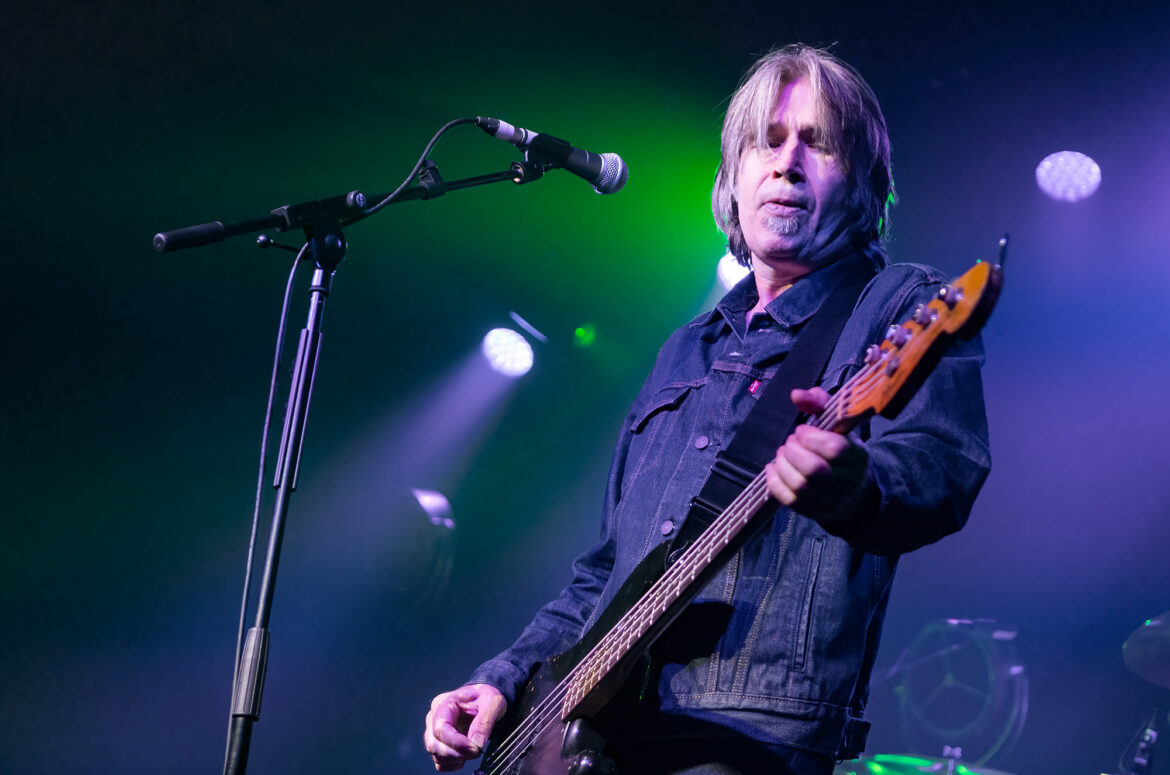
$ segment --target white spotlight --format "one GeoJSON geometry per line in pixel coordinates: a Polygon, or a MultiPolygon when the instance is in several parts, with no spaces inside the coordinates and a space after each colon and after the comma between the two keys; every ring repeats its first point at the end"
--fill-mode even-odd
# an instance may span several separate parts
{"type": "Polygon", "coordinates": [[[1073,202],[1085,199],[1096,191],[1101,182],[1101,171],[1099,165],[1091,158],[1081,153],[1073,151],[1061,151],[1045,157],[1036,168],[1036,179],[1040,188],[1053,199],[1073,202]]]}
{"type": "Polygon", "coordinates": [[[527,373],[533,365],[534,357],[532,347],[524,337],[516,331],[505,328],[492,329],[484,338],[482,349],[484,355],[491,367],[498,372],[511,377],[518,377],[527,373]]]}
{"type": "Polygon", "coordinates": [[[725,290],[729,290],[749,273],[750,269],[740,264],[736,258],[729,252],[724,254],[717,264],[717,278],[725,290]]]}

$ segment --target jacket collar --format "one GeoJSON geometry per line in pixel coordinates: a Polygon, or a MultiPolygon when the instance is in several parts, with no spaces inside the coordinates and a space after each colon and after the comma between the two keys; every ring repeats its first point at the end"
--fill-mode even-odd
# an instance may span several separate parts
{"type": "MultiPolygon", "coordinates": [[[[765,307],[765,311],[780,325],[789,328],[798,326],[808,319],[818,310],[829,294],[843,278],[855,272],[870,271],[869,263],[862,254],[852,254],[800,278],[765,307]]],[[[691,323],[691,327],[702,327],[724,321],[741,334],[746,328],[746,316],[759,299],[753,271],[733,287],[712,310],[691,323]]]]}

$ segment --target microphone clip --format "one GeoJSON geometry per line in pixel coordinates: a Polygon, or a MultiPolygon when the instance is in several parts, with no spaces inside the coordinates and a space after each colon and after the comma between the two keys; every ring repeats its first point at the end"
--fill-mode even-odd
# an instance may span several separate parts
{"type": "Polygon", "coordinates": [[[444,195],[447,189],[446,184],[439,171],[436,163],[430,159],[426,159],[418,175],[418,185],[423,191],[422,199],[426,200],[444,195]]]}
{"type": "Polygon", "coordinates": [[[565,167],[573,148],[568,142],[545,134],[534,134],[523,144],[524,162],[514,162],[511,166],[513,174],[513,181],[519,184],[529,183],[538,179],[546,172],[552,169],[560,169],[565,167]]]}
{"type": "Polygon", "coordinates": [[[552,165],[542,161],[533,160],[529,158],[529,154],[526,152],[524,161],[514,161],[510,166],[513,182],[519,185],[530,183],[542,177],[545,172],[552,168],[552,165]]]}

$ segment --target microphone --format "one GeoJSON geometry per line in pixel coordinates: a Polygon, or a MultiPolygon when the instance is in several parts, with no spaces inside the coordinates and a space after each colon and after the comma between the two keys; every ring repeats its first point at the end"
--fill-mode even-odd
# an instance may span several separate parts
{"type": "Polygon", "coordinates": [[[572,146],[565,141],[550,135],[537,133],[517,127],[498,119],[480,116],[476,118],[475,124],[488,133],[500,139],[510,142],[527,151],[531,151],[542,160],[547,160],[555,166],[560,167],[589,182],[598,194],[614,194],[624,186],[628,178],[628,169],[619,155],[612,153],[595,154],[572,146]]]}

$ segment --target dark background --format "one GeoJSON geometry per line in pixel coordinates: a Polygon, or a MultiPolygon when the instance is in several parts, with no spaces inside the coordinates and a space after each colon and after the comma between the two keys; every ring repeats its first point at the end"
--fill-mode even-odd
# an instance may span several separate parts
{"type": "MultiPolygon", "coordinates": [[[[1025,665],[1031,704],[1019,744],[991,764],[1014,773],[1097,773],[1110,770],[1145,717],[1170,696],[1126,671],[1120,645],[1141,622],[1170,608],[1167,358],[1170,6],[1164,3],[644,4],[526,8],[521,4],[166,2],[91,6],[50,1],[8,8],[1,50],[5,344],[1,407],[3,538],[0,542],[0,771],[18,773],[207,773],[220,769],[238,603],[273,340],[290,253],[255,250],[249,238],[160,257],[149,247],[153,232],[210,220],[256,217],[276,206],[360,188],[372,194],[397,186],[436,127],[456,116],[490,114],[626,158],[631,182],[612,198],[561,172],[524,188],[505,184],[397,206],[349,231],[350,250],[335,281],[301,477],[292,508],[272,622],[272,657],[250,772],[428,772],[420,728],[430,698],[508,643],[536,607],[567,581],[567,561],[594,538],[606,465],[616,426],[667,333],[709,303],[722,242],[707,207],[722,114],[742,70],[775,43],[831,44],[870,79],[889,119],[901,203],[894,212],[893,256],[959,273],[1012,232],[1006,292],[986,332],[985,382],[995,467],[965,531],[903,559],[881,660],[886,669],[939,617],[986,617],[1019,630],[1006,661],[1025,665]],[[474,371],[479,338],[514,309],[548,335],[532,373],[504,390],[474,371]],[[1098,194],[1076,205],[1051,201],[1036,188],[1033,169],[1045,155],[1068,148],[1092,155],[1104,171],[1098,194]],[[452,500],[455,530],[434,529],[405,495],[415,486],[441,488],[452,500]],[[576,347],[572,331],[588,323],[597,331],[592,347],[576,347]]],[[[431,155],[449,179],[506,168],[515,149],[460,126],[431,155]]],[[[898,711],[901,676],[873,688],[871,752],[939,754],[934,744],[907,738],[898,711]]],[[[294,332],[304,320],[305,280],[301,276],[290,313],[294,332]]]]}

